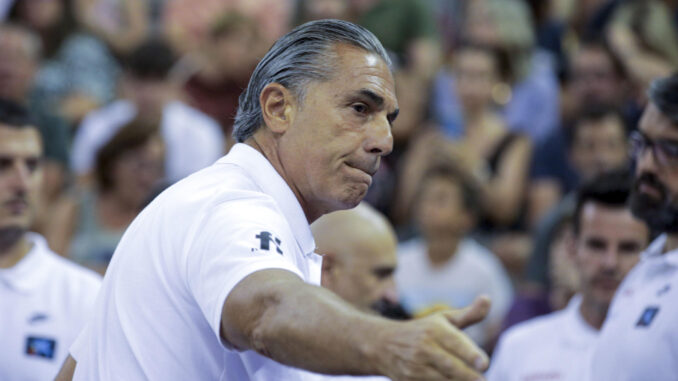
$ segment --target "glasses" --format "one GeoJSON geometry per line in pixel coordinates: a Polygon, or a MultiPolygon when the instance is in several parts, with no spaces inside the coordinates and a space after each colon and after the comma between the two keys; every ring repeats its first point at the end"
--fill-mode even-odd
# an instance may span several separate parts
{"type": "Polygon", "coordinates": [[[630,153],[633,158],[637,160],[642,156],[646,148],[650,148],[654,159],[657,164],[662,167],[678,167],[678,143],[660,139],[655,141],[651,140],[643,134],[635,130],[630,137],[630,153]]]}

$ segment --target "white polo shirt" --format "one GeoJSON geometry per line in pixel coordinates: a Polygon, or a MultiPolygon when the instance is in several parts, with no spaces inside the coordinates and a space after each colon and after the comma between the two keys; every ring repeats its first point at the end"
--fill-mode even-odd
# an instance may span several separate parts
{"type": "Polygon", "coordinates": [[[121,380],[307,380],[306,372],[277,363],[252,351],[239,352],[226,347],[220,340],[221,313],[224,302],[235,285],[253,272],[275,268],[291,271],[309,283],[319,285],[321,257],[314,253],[315,243],[303,210],[292,191],[264,156],[246,144],[236,144],[228,154],[213,165],[192,175],[172,186],[160,195],[133,221],[116,249],[104,280],[93,318],[70,350],[77,363],[74,380],[116,381],[121,380]]]}
{"type": "Polygon", "coordinates": [[[43,238],[39,234],[28,233],[28,238],[33,245],[29,253],[14,266],[7,269],[0,269],[0,380],[23,381],[34,381],[51,380],[56,376],[68,353],[68,349],[79,333],[94,304],[101,280],[100,276],[94,272],[76,265],[52,252],[43,238]]]}
{"type": "Polygon", "coordinates": [[[603,326],[600,337],[593,354],[591,367],[592,373],[590,380],[602,380],[629,381],[633,380],[672,381],[678,380],[678,249],[663,254],[667,236],[661,235],[641,255],[641,260],[629,273],[616,293],[603,326]]]}
{"type": "Polygon", "coordinates": [[[564,310],[559,311],[532,319],[510,328],[500,338],[492,358],[490,368],[486,375],[487,381],[581,381],[586,373],[586,369],[593,346],[598,335],[598,331],[585,322],[579,310],[581,303],[581,295],[575,295],[564,310]]]}
{"type": "MultiPolygon", "coordinates": [[[[224,154],[225,146],[223,134],[217,122],[205,114],[179,101],[174,101],[167,104],[163,109],[161,128],[161,133],[165,143],[166,157],[165,167],[167,179],[173,182],[181,179],[188,175],[212,164],[224,154]]],[[[102,147],[127,123],[133,120],[137,113],[136,106],[128,100],[118,100],[102,108],[94,111],[86,116],[75,134],[71,151],[71,168],[78,175],[86,174],[94,169],[97,152],[102,147]]]]}

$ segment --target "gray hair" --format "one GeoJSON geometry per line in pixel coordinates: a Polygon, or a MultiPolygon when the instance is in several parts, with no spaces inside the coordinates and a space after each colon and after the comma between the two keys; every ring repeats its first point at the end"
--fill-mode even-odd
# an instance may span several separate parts
{"type": "Polygon", "coordinates": [[[332,58],[335,58],[331,49],[335,44],[342,43],[349,44],[380,56],[390,69],[392,65],[387,53],[377,38],[365,28],[346,21],[334,20],[319,20],[306,23],[296,28],[276,41],[254,70],[247,88],[239,97],[239,105],[233,128],[233,137],[239,142],[243,142],[254,134],[264,123],[259,98],[264,87],[271,83],[279,83],[293,92],[298,99],[303,100],[305,87],[312,81],[327,81],[333,72],[332,58]]]}
{"type": "Polygon", "coordinates": [[[678,72],[668,77],[654,80],[651,84],[648,93],[650,101],[658,108],[660,112],[670,119],[674,124],[678,124],[678,72]]]}

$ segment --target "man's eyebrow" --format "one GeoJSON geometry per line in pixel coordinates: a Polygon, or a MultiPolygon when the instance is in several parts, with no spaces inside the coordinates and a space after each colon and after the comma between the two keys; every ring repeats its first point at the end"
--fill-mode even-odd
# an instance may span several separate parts
{"type": "Polygon", "coordinates": [[[370,99],[375,105],[379,107],[383,106],[384,102],[384,98],[370,90],[366,89],[360,89],[359,94],[370,99]]]}

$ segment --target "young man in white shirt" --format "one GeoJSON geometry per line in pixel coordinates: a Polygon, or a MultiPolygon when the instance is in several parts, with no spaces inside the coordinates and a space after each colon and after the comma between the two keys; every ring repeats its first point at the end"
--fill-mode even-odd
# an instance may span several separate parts
{"type": "Polygon", "coordinates": [[[552,380],[581,381],[585,375],[589,357],[617,287],[627,273],[638,261],[640,253],[649,241],[649,230],[646,224],[632,215],[627,203],[630,191],[630,177],[627,171],[604,173],[578,189],[575,211],[572,222],[573,234],[569,249],[578,272],[580,281],[579,293],[573,297],[565,309],[518,324],[507,331],[501,336],[487,375],[489,381],[552,380]]]}
{"type": "Polygon", "coordinates": [[[393,142],[390,125],[399,111],[388,56],[376,38],[363,28],[344,21],[326,20],[304,24],[279,39],[258,65],[241,99],[233,133],[238,142],[223,159],[168,188],[141,213],[125,233],[108,268],[95,314],[70,350],[72,356],[63,367],[59,380],[132,380],[136,379],[217,380],[305,380],[308,373],[298,368],[327,374],[386,375],[393,379],[477,380],[488,358],[458,329],[484,316],[489,302],[481,299],[465,310],[446,312],[414,321],[398,322],[364,314],[319,285],[321,268],[309,224],[327,212],[355,207],[365,195],[382,157],[391,151],[393,142]]]}
{"type": "Polygon", "coordinates": [[[649,92],[649,102],[641,118],[638,129],[631,138],[632,150],[636,162],[635,179],[632,189],[630,206],[634,215],[646,221],[653,231],[661,234],[641,255],[641,261],[628,275],[620,287],[612,303],[592,357],[590,380],[611,380],[620,381],[643,380],[664,381],[675,380],[678,376],[678,306],[676,299],[678,291],[678,73],[669,77],[659,79],[652,83],[649,92]]]}
{"type": "Polygon", "coordinates": [[[12,102],[0,99],[0,312],[0,380],[47,380],[55,377],[68,353],[68,349],[80,331],[93,306],[100,283],[99,276],[64,259],[51,251],[44,238],[37,234],[28,232],[35,215],[42,178],[41,160],[42,156],[42,140],[38,129],[30,123],[26,110],[12,102]]]}

